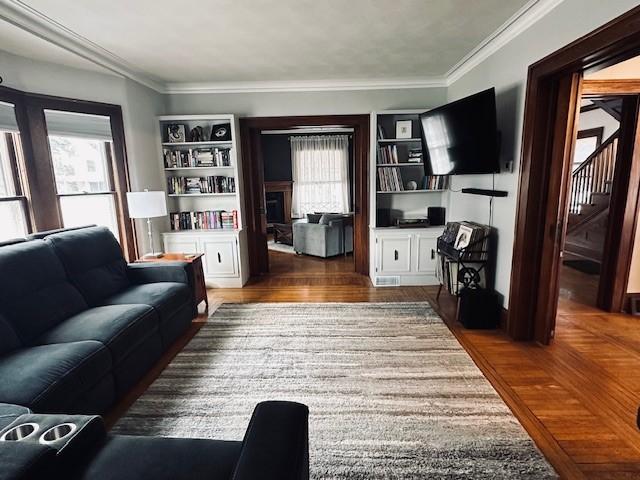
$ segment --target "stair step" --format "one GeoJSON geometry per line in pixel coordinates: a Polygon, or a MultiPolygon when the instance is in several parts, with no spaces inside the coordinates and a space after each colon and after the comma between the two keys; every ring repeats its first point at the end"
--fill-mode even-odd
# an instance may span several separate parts
{"type": "Polygon", "coordinates": [[[608,206],[610,201],[610,195],[609,193],[601,192],[595,192],[591,194],[591,204],[594,205],[608,206]]]}

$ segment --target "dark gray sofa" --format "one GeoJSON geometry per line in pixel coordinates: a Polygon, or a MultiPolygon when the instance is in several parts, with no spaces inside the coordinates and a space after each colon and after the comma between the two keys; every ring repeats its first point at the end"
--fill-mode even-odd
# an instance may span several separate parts
{"type": "Polygon", "coordinates": [[[303,480],[309,479],[308,436],[308,410],[306,406],[293,402],[268,401],[260,403],[256,406],[242,442],[200,439],[172,438],[108,435],[101,418],[96,416],[83,416],[31,414],[18,407],[0,404],[0,480],[22,480],[46,478],[63,478],[69,480],[179,480],[203,479],[212,480],[303,480]],[[41,441],[48,438],[49,429],[62,424],[73,424],[76,429],[46,444],[41,441]],[[33,426],[30,435],[27,429],[22,437],[10,436],[18,429],[29,425],[33,426]]]}
{"type": "Polygon", "coordinates": [[[0,402],[25,406],[36,412],[53,412],[102,414],[144,375],[174,341],[186,330],[197,313],[193,295],[193,275],[186,262],[154,264],[126,264],[116,238],[105,227],[91,227],[49,234],[0,246],[0,402]]]}

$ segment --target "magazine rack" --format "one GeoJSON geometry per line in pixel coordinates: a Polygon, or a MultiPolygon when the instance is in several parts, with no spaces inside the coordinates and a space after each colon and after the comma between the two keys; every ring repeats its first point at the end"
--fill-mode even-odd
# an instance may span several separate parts
{"type": "MultiPolygon", "coordinates": [[[[491,232],[475,240],[465,247],[457,250],[453,245],[445,241],[442,236],[437,239],[437,252],[439,256],[440,270],[444,274],[447,261],[457,263],[457,275],[454,291],[450,291],[451,294],[458,296],[461,284],[463,288],[481,288],[481,275],[484,271],[485,277],[485,283],[488,287],[489,277],[487,273],[490,257],[490,250],[482,248],[491,243],[485,241],[491,237],[491,232]]],[[[436,298],[438,301],[444,284],[441,279],[436,298]]]]}

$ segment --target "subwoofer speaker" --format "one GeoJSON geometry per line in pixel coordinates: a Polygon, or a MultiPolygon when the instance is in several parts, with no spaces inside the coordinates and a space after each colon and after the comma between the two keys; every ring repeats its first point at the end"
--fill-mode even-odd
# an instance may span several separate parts
{"type": "Polygon", "coordinates": [[[501,307],[497,293],[487,289],[477,288],[479,289],[465,288],[459,292],[458,315],[458,319],[467,329],[497,329],[500,323],[501,307]]]}
{"type": "Polygon", "coordinates": [[[445,213],[446,209],[443,207],[428,207],[427,212],[427,216],[429,220],[429,224],[432,226],[438,226],[445,225],[445,213]]]}

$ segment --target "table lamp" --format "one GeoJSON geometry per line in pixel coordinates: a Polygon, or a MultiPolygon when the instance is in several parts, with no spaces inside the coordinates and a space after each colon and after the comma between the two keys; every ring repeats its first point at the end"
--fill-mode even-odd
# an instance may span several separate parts
{"type": "Polygon", "coordinates": [[[161,191],[150,191],[146,190],[142,192],[127,192],[127,197],[129,213],[130,218],[137,219],[147,219],[148,234],[149,238],[151,252],[144,255],[143,258],[161,258],[164,253],[155,252],[154,248],[152,224],[151,218],[161,217],[167,215],[165,192],[161,191]]]}

